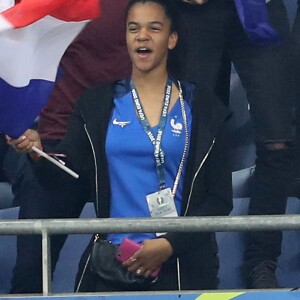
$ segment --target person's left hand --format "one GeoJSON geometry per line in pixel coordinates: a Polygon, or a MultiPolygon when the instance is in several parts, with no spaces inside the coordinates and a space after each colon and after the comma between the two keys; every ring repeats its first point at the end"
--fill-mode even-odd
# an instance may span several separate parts
{"type": "Polygon", "coordinates": [[[148,277],[172,255],[173,251],[171,244],[164,238],[156,238],[158,239],[145,240],[142,245],[142,248],[138,251],[129,259],[123,263],[123,266],[127,268],[130,271],[134,272],[138,275],[148,277]]]}

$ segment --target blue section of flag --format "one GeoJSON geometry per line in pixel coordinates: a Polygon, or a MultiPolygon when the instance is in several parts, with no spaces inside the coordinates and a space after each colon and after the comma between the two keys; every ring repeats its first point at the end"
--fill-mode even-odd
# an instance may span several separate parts
{"type": "Polygon", "coordinates": [[[54,83],[49,81],[43,80],[32,79],[28,86],[17,88],[10,85],[2,79],[0,77],[0,131],[12,137],[16,138],[20,136],[24,131],[30,127],[46,103],[51,93],[54,83]]]}
{"type": "Polygon", "coordinates": [[[273,29],[269,23],[269,16],[267,7],[266,0],[235,0],[235,4],[239,18],[246,33],[251,43],[258,45],[263,45],[276,44],[282,42],[282,37],[273,29]]]}

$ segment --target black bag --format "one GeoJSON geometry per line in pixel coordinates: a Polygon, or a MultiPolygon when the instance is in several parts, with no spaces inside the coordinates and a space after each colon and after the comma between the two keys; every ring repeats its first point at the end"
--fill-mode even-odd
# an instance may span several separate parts
{"type": "Polygon", "coordinates": [[[123,267],[121,262],[117,261],[115,257],[117,249],[117,246],[108,241],[99,239],[95,239],[91,252],[91,256],[90,258],[91,262],[90,264],[92,272],[95,273],[103,280],[119,287],[120,289],[129,291],[142,290],[148,290],[150,285],[153,281],[153,278],[148,278],[141,276],[139,276],[123,267]]]}

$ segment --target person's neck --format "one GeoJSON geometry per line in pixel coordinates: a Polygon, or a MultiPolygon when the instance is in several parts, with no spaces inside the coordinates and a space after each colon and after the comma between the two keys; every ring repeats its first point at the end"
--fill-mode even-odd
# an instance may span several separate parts
{"type": "Polygon", "coordinates": [[[160,89],[164,89],[168,78],[168,74],[166,70],[163,71],[147,73],[146,73],[135,71],[132,72],[132,80],[135,86],[139,92],[148,92],[148,91],[153,93],[155,91],[159,91],[160,89]]]}
{"type": "MultiPolygon", "coordinates": [[[[168,71],[160,69],[149,73],[136,72],[132,71],[132,79],[139,95],[139,98],[143,108],[145,114],[151,127],[153,127],[159,124],[162,111],[163,104],[165,97],[165,92],[166,84],[168,77],[168,71]]],[[[174,94],[172,91],[172,95],[170,101],[169,110],[172,108],[176,100],[175,92],[174,94]]]]}

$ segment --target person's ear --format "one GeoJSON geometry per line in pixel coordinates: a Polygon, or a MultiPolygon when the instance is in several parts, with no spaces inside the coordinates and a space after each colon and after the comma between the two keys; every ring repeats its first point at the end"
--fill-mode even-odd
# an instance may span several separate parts
{"type": "Polygon", "coordinates": [[[178,40],[178,36],[177,32],[172,32],[169,37],[168,45],[168,49],[170,50],[174,49],[176,45],[178,40]]]}

